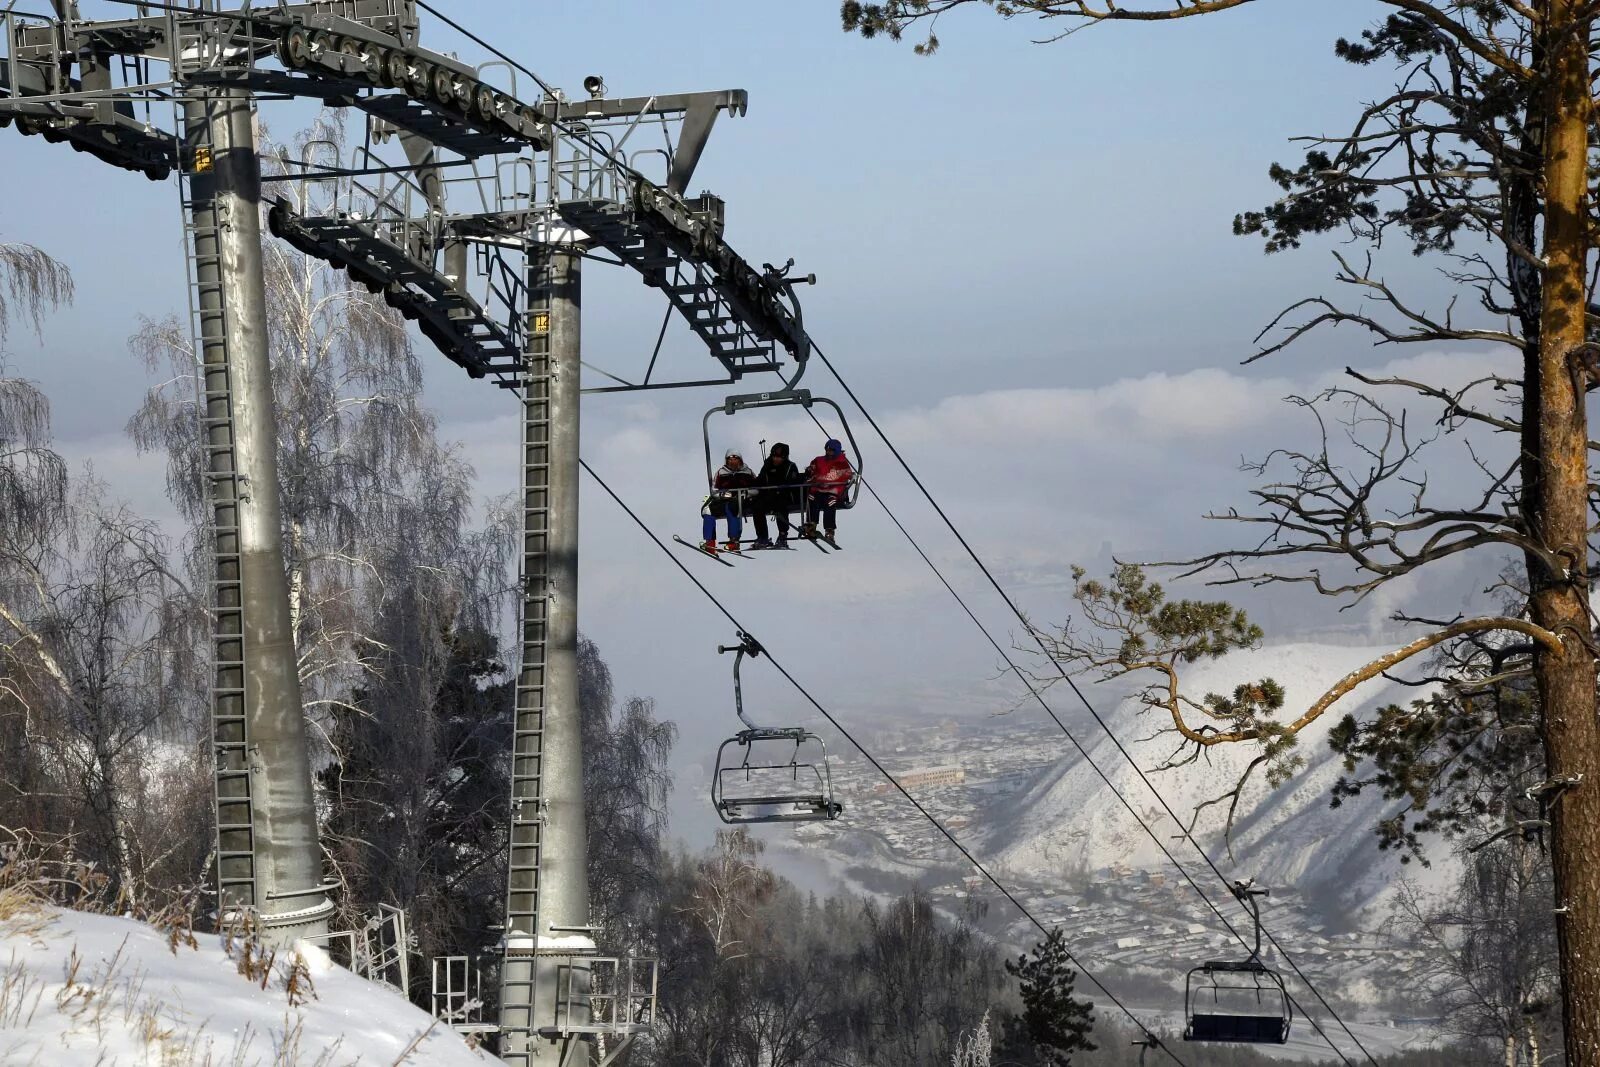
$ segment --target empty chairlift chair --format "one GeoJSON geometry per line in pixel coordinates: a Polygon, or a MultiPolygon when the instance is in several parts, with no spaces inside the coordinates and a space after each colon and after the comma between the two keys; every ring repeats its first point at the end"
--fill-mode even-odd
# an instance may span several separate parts
{"type": "Polygon", "coordinates": [[[736,712],[747,728],[720,745],[712,783],[712,800],[721,821],[730,824],[827,821],[839,818],[843,806],[834,798],[825,745],[819,736],[801,727],[764,727],[755,725],[743,711],[740,669],[744,655],[759,656],[763,650],[751,636],[741,633],[738,646],[718,646],[718,653],[735,652],[734,677],[736,712]]]}
{"type": "Polygon", "coordinates": [[[1235,883],[1231,891],[1251,909],[1255,930],[1255,949],[1244,961],[1208,961],[1188,972],[1185,993],[1186,1026],[1183,1036],[1186,1041],[1281,1044],[1288,1041],[1292,1020],[1292,1008],[1281,974],[1261,963],[1259,906],[1256,898],[1268,894],[1268,889],[1254,887],[1248,882],[1235,883]]]}

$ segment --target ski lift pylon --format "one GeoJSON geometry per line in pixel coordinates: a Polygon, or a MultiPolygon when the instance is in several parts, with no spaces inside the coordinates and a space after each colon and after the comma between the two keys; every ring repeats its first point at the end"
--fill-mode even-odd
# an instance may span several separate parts
{"type": "Polygon", "coordinates": [[[1186,1023],[1183,1038],[1187,1041],[1274,1044],[1286,1044],[1291,1030],[1292,1008],[1282,975],[1260,962],[1260,925],[1258,897],[1268,895],[1269,890],[1247,881],[1234,883],[1230,891],[1251,910],[1255,936],[1254,949],[1244,961],[1208,961],[1188,971],[1185,988],[1186,1023]]]}
{"type": "Polygon", "coordinates": [[[843,806],[834,799],[825,743],[815,734],[801,727],[762,727],[752,722],[744,713],[740,670],[744,656],[758,657],[764,650],[754,638],[740,631],[738,645],[718,647],[718,653],[735,652],[733,671],[736,713],[747,728],[720,744],[711,789],[713,803],[722,822],[730,824],[830,821],[839,817],[843,806]],[[816,755],[807,755],[807,746],[812,746],[816,755]]]}

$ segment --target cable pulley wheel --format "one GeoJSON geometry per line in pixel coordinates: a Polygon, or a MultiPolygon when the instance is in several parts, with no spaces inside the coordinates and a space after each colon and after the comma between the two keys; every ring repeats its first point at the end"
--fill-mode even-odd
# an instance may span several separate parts
{"type": "Polygon", "coordinates": [[[384,85],[386,76],[385,55],[383,51],[371,45],[364,45],[359,53],[363,68],[368,80],[379,86],[384,85]]]}
{"type": "Polygon", "coordinates": [[[399,51],[390,50],[385,52],[382,59],[383,67],[383,84],[390,88],[402,88],[407,85],[410,73],[408,61],[404,53],[399,51]]]}
{"type": "Polygon", "coordinates": [[[437,103],[445,105],[453,105],[455,101],[455,78],[449,70],[441,67],[434,69],[431,86],[434,99],[437,103]]]}
{"type": "Polygon", "coordinates": [[[286,67],[297,70],[302,70],[309,64],[311,57],[311,43],[310,36],[302,26],[295,26],[290,28],[280,41],[279,57],[286,67]]]}
{"type": "Polygon", "coordinates": [[[520,110],[514,100],[504,94],[496,92],[494,96],[495,120],[502,128],[519,134],[522,120],[520,110]]]}
{"type": "Polygon", "coordinates": [[[505,112],[507,125],[516,133],[520,135],[531,135],[540,128],[541,116],[534,108],[528,105],[518,105],[514,106],[515,123],[512,119],[513,111],[511,107],[505,112]]]}
{"type": "Polygon", "coordinates": [[[721,244],[719,237],[708,223],[702,223],[701,228],[694,238],[694,246],[697,258],[705,262],[711,262],[721,244]]]}
{"type": "Polygon", "coordinates": [[[656,207],[656,190],[650,188],[650,183],[640,179],[634,189],[634,210],[639,214],[650,214],[656,207]]]}
{"type": "Polygon", "coordinates": [[[418,60],[413,63],[408,64],[407,82],[406,86],[408,94],[419,99],[425,99],[429,96],[433,75],[433,67],[425,62],[418,60]]]}
{"type": "Polygon", "coordinates": [[[493,124],[497,117],[497,94],[488,86],[479,84],[472,95],[472,113],[477,120],[485,124],[493,124]]]}

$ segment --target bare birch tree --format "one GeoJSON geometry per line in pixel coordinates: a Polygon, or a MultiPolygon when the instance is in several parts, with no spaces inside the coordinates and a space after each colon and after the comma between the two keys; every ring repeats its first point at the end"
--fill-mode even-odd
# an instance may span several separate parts
{"type": "Polygon", "coordinates": [[[70,302],[74,289],[69,269],[40,250],[28,245],[0,243],[0,535],[15,538],[44,536],[52,523],[59,517],[66,498],[66,466],[50,448],[50,418],[48,401],[30,380],[7,376],[3,347],[11,323],[19,318],[41,331],[45,312],[70,302]]]}
{"type": "Polygon", "coordinates": [[[1536,843],[1518,832],[1465,855],[1459,882],[1444,893],[1428,895],[1410,882],[1402,885],[1393,926],[1405,941],[1420,950],[1420,959],[1411,977],[1430,992],[1443,1017],[1443,1033],[1460,1041],[1489,1043],[1501,1050],[1506,1067],[1535,1067],[1543,1063],[1544,1049],[1551,1040],[1559,994],[1555,922],[1548,904],[1549,881],[1548,856],[1536,843]]]}
{"type": "Polygon", "coordinates": [[[580,708],[582,714],[591,922],[618,951],[653,953],[654,914],[661,900],[667,798],[672,783],[666,764],[677,733],[675,725],[657,719],[654,700],[632,695],[617,705],[611,672],[593,642],[581,636],[578,651],[580,708]]]}
{"type": "Polygon", "coordinates": [[[136,904],[147,889],[195,883],[205,853],[195,819],[210,802],[206,779],[195,771],[206,754],[192,727],[198,689],[194,597],[172,571],[164,538],[152,524],[104,501],[104,488],[90,481],[76,490],[50,538],[0,541],[0,599],[6,606],[0,626],[6,695],[21,719],[16,754],[28,771],[18,796],[0,802],[11,808],[29,792],[34,805],[22,818],[38,829],[74,835],[80,854],[100,865],[129,904],[136,904]]]}
{"type": "MultiPolygon", "coordinates": [[[[321,731],[321,717],[345,700],[383,646],[361,617],[389,576],[379,572],[378,561],[394,540],[415,536],[424,543],[461,528],[471,507],[471,467],[438,440],[436,420],[421,399],[422,368],[401,316],[345,274],[272,238],[264,239],[264,263],[269,347],[277,411],[285,552],[302,687],[312,722],[321,731]],[[431,508],[416,508],[417,493],[426,490],[431,508]]],[[[170,377],[152,389],[128,428],[138,447],[167,452],[169,492],[185,517],[198,526],[203,508],[192,340],[178,320],[143,321],[130,347],[153,370],[168,370],[170,377]]],[[[263,173],[272,178],[295,172],[285,161],[343,144],[343,127],[326,114],[284,146],[263,138],[263,173]]],[[[308,214],[335,210],[352,195],[348,181],[316,182],[279,181],[274,189],[308,214]]]]}

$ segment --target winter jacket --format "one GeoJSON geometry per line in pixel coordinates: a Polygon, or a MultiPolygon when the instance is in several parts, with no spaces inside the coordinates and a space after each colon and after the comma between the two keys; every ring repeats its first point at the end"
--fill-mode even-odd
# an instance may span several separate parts
{"type": "Polygon", "coordinates": [[[834,456],[824,455],[814,458],[806,469],[806,481],[813,491],[842,498],[846,495],[854,473],[848,458],[842,452],[834,456]]]}
{"type": "Polygon", "coordinates": [[[765,511],[798,510],[801,505],[799,487],[803,480],[797,465],[787,458],[777,462],[769,456],[757,477],[755,484],[762,490],[758,495],[758,501],[765,511]]]}
{"type": "Polygon", "coordinates": [[[746,502],[746,497],[750,494],[734,492],[738,490],[749,489],[756,485],[756,475],[746,466],[742,466],[736,471],[725,465],[718,469],[714,477],[713,487],[715,491],[712,495],[714,499],[734,501],[742,505],[746,502]]]}

